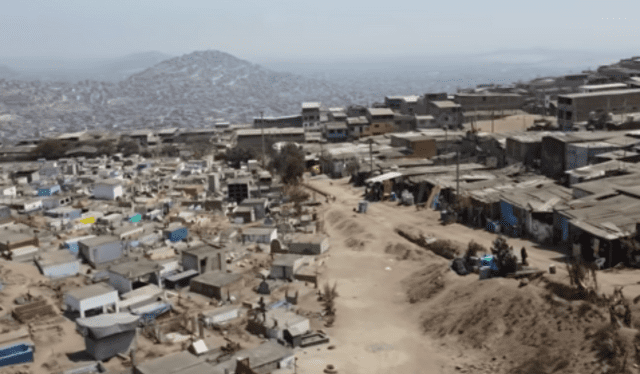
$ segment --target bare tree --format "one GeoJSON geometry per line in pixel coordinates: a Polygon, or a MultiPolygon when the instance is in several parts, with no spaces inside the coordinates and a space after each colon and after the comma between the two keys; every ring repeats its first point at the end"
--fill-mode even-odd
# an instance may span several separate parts
{"type": "Polygon", "coordinates": [[[336,311],[335,306],[335,300],[339,295],[337,291],[337,282],[332,287],[327,283],[323,287],[322,301],[324,310],[327,316],[335,316],[336,311]]]}
{"type": "Polygon", "coordinates": [[[595,265],[579,261],[579,262],[566,263],[571,285],[576,287],[581,290],[586,291],[598,291],[598,286],[595,265]]]}

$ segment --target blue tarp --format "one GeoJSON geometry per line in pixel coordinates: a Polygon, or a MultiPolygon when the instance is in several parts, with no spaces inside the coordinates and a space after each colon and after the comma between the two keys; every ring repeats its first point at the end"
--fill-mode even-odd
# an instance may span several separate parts
{"type": "Polygon", "coordinates": [[[560,222],[562,233],[562,241],[567,241],[569,236],[569,224],[567,218],[561,216],[560,218],[560,222]]]}
{"type": "Polygon", "coordinates": [[[132,310],[132,313],[140,316],[142,320],[146,322],[151,321],[155,319],[160,315],[172,309],[171,304],[167,303],[156,303],[149,305],[132,310]]]}
{"type": "Polygon", "coordinates": [[[508,225],[515,226],[519,223],[513,212],[513,206],[507,202],[503,201],[500,202],[501,212],[501,218],[504,223],[504,224],[508,225]]]}
{"type": "Polygon", "coordinates": [[[173,242],[177,242],[183,240],[187,237],[189,231],[185,228],[180,228],[170,233],[169,238],[169,240],[173,242]]]}
{"type": "Polygon", "coordinates": [[[79,250],[79,247],[78,242],[67,242],[66,247],[70,252],[74,254],[78,254],[79,250]]]}
{"type": "Polygon", "coordinates": [[[33,346],[27,343],[17,343],[4,346],[0,348],[0,367],[26,363],[33,361],[33,346]]]}
{"type": "Polygon", "coordinates": [[[491,232],[496,233],[499,231],[500,223],[499,221],[489,221],[487,224],[486,229],[487,227],[487,231],[491,232]]]}
{"type": "Polygon", "coordinates": [[[483,256],[480,260],[480,266],[482,267],[486,266],[490,268],[490,269],[494,271],[498,271],[499,269],[495,261],[495,259],[493,255],[485,255],[487,256],[483,256]]]}
{"type": "Polygon", "coordinates": [[[435,195],[433,200],[432,207],[434,210],[438,210],[440,209],[439,198],[440,194],[439,193],[435,195]]]}

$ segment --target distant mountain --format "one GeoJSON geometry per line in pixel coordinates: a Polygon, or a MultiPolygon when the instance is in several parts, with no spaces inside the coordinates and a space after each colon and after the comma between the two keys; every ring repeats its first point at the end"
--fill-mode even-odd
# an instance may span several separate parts
{"type": "Polygon", "coordinates": [[[265,111],[265,115],[287,115],[299,113],[301,102],[312,100],[334,105],[349,103],[353,99],[338,86],[324,81],[286,73],[275,72],[223,52],[210,50],[195,52],[164,61],[142,72],[133,75],[120,84],[123,103],[136,103],[135,107],[141,106],[164,115],[186,111],[191,111],[243,122],[250,122],[261,111],[265,111]]]}
{"type": "MultiPolygon", "coordinates": [[[[201,51],[162,61],[119,82],[99,81],[86,79],[53,81],[42,79],[38,81],[12,80],[0,81],[0,114],[10,112],[17,114],[12,125],[0,131],[8,138],[32,137],[37,129],[45,128],[49,131],[76,131],[83,128],[96,129],[126,129],[174,126],[193,128],[209,126],[214,120],[222,119],[236,123],[250,123],[263,111],[266,116],[292,115],[300,113],[302,101],[319,101],[328,106],[346,105],[361,102],[355,92],[340,85],[292,74],[275,72],[225,53],[217,51],[201,51]]],[[[141,66],[163,56],[157,54],[143,54],[121,59],[111,65],[102,63],[104,76],[113,76],[128,70],[139,70],[141,66]]]]}

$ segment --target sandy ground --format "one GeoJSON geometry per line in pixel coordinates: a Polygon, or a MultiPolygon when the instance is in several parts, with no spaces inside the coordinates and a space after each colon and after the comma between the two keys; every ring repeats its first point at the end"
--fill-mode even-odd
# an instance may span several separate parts
{"type": "MultiPolygon", "coordinates": [[[[446,373],[455,372],[453,361],[463,353],[456,350],[443,347],[442,343],[426,339],[418,326],[419,322],[419,311],[408,304],[406,294],[401,284],[402,280],[423,266],[422,262],[398,261],[384,251],[387,244],[404,241],[393,232],[396,224],[404,222],[414,225],[424,226],[424,218],[414,214],[407,215],[405,211],[392,205],[373,204],[366,215],[357,214],[352,211],[360,199],[361,190],[352,189],[345,180],[333,181],[324,180],[310,182],[315,186],[338,197],[336,202],[329,204],[324,211],[325,227],[331,239],[330,256],[327,260],[322,282],[338,283],[337,318],[333,327],[326,329],[331,338],[331,344],[337,346],[333,350],[309,348],[298,353],[298,373],[316,373],[328,364],[334,364],[341,372],[354,373],[383,373],[396,372],[419,373],[446,373]],[[347,245],[354,240],[364,244],[356,246],[347,245]]],[[[433,257],[432,261],[443,261],[433,257]]]]}
{"type": "MultiPolygon", "coordinates": [[[[519,115],[509,116],[502,119],[497,119],[493,121],[493,132],[498,133],[502,133],[526,131],[526,129],[534,124],[534,120],[544,118],[540,115],[530,115],[519,115]]],[[[492,132],[492,120],[482,120],[474,123],[474,127],[480,131],[488,132],[492,132]]],[[[468,123],[466,126],[471,127],[468,123]]]]}
{"type": "MultiPolygon", "coordinates": [[[[315,373],[328,364],[334,364],[341,372],[356,373],[386,373],[390,372],[437,373],[459,372],[456,366],[482,361],[482,351],[466,349],[449,338],[436,339],[424,333],[422,328],[424,309],[409,303],[402,283],[413,273],[429,264],[447,262],[441,258],[431,254],[418,261],[398,261],[384,250],[389,243],[407,243],[393,231],[399,224],[406,224],[418,228],[428,235],[451,240],[464,248],[471,239],[488,248],[497,235],[457,224],[442,226],[439,222],[439,213],[431,210],[416,211],[415,207],[405,207],[389,202],[371,203],[367,214],[356,214],[353,209],[361,198],[362,190],[349,185],[346,179],[335,180],[317,179],[308,182],[315,187],[337,197],[337,201],[323,205],[326,232],[331,236],[331,247],[323,282],[338,282],[337,317],[334,327],[327,329],[336,348],[332,350],[311,348],[298,353],[298,373],[315,373]]],[[[568,276],[564,265],[562,248],[542,248],[526,240],[508,239],[518,254],[522,245],[527,248],[530,265],[546,270],[551,263],[557,265],[557,274],[545,276],[552,281],[568,283],[568,276]]],[[[602,293],[611,294],[615,285],[625,285],[625,296],[632,298],[640,294],[637,270],[625,269],[618,271],[602,271],[597,274],[602,293]]],[[[469,286],[477,286],[477,276],[460,277],[454,276],[458,288],[462,290],[469,286]]],[[[513,287],[517,288],[517,281],[505,280],[506,284],[498,286],[519,297],[513,287]]]]}

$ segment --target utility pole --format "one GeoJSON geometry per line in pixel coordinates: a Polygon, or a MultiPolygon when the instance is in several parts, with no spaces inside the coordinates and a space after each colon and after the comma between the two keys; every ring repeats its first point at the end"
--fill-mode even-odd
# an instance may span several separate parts
{"type": "Polygon", "coordinates": [[[492,109],[491,114],[491,133],[494,133],[494,109],[492,109]]]}
{"type": "MultiPolygon", "coordinates": [[[[445,125],[444,130],[445,128],[445,155],[448,154],[448,148],[449,150],[448,143],[448,125],[445,125]]],[[[448,164],[448,160],[446,163],[448,164]]]]}
{"type": "Polygon", "coordinates": [[[370,137],[369,140],[369,147],[370,165],[370,171],[371,175],[373,174],[373,170],[372,153],[372,147],[373,141],[370,137]]]}
{"type": "Polygon", "coordinates": [[[460,200],[459,181],[459,177],[460,151],[458,150],[457,154],[456,173],[456,203],[460,204],[460,200]]]}
{"type": "Polygon", "coordinates": [[[264,112],[262,111],[260,111],[261,119],[261,130],[262,150],[262,167],[264,170],[266,161],[265,151],[265,147],[264,130],[264,118],[263,116],[264,112]]]}
{"type": "Polygon", "coordinates": [[[322,138],[320,142],[321,152],[319,160],[320,166],[320,171],[324,170],[324,144],[322,140],[322,138]]]}

